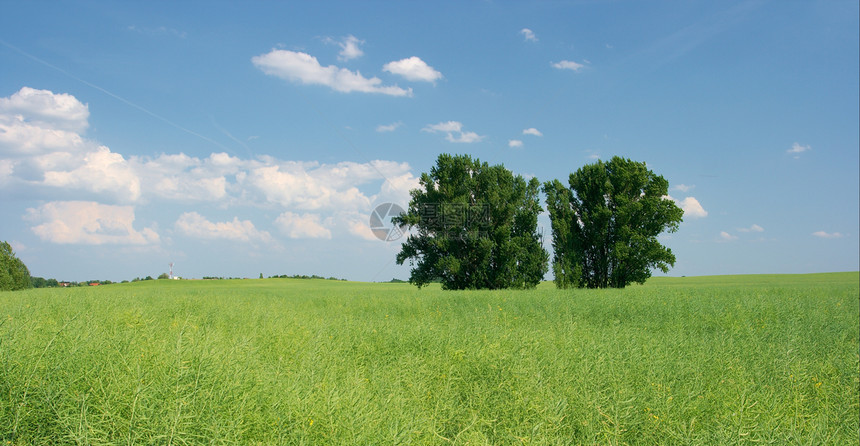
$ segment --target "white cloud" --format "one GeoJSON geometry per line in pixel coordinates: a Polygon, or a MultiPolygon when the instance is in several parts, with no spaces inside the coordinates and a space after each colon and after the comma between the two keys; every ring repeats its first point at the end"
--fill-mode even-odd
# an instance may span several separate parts
{"type": "Polygon", "coordinates": [[[482,141],[486,137],[473,132],[461,132],[458,136],[454,136],[454,135],[450,133],[446,136],[446,140],[450,142],[459,143],[473,143],[482,141]]]}
{"type": "Polygon", "coordinates": [[[73,96],[66,94],[55,94],[46,90],[37,90],[27,86],[7,98],[0,98],[0,155],[13,157],[41,155],[58,151],[79,153],[91,147],[80,134],[88,127],[89,108],[73,96]]]}
{"type": "Polygon", "coordinates": [[[344,214],[339,216],[341,223],[345,226],[348,233],[352,235],[368,241],[378,241],[380,240],[373,232],[369,225],[369,215],[354,213],[344,214]]]}
{"type": "Polygon", "coordinates": [[[527,128],[529,129],[524,129],[522,132],[523,135],[531,135],[541,137],[543,136],[542,132],[535,128],[527,128]]]}
{"type": "Polygon", "coordinates": [[[674,200],[683,211],[685,218],[702,218],[707,217],[708,213],[701,205],[696,198],[692,197],[687,197],[680,201],[675,199],[670,196],[666,196],[670,199],[674,200]]]}
{"type": "Polygon", "coordinates": [[[371,200],[375,203],[391,202],[399,205],[406,209],[411,198],[410,193],[411,190],[419,188],[420,184],[419,178],[415,177],[410,171],[399,175],[394,174],[386,175],[387,180],[382,185],[378,194],[371,200]]]}
{"type": "Polygon", "coordinates": [[[672,187],[671,190],[675,190],[683,192],[688,192],[693,189],[696,185],[691,185],[679,184],[672,187]]]}
{"type": "Polygon", "coordinates": [[[422,131],[433,133],[446,133],[446,141],[457,143],[472,143],[479,142],[486,137],[473,132],[464,132],[462,123],[455,121],[449,121],[447,122],[441,122],[437,124],[429,125],[425,126],[422,131]]]}
{"type": "MultiPolygon", "coordinates": [[[[125,157],[75,132],[57,129],[47,118],[39,120],[10,112],[0,114],[0,186],[4,193],[22,193],[54,203],[29,212],[34,232],[44,239],[60,243],[102,243],[151,244],[159,242],[154,228],[137,231],[131,226],[134,219],[132,207],[102,205],[91,201],[57,202],[57,196],[138,203],[157,206],[167,201],[187,203],[206,202],[225,208],[239,204],[252,207],[292,211],[275,222],[288,236],[331,237],[336,229],[363,237],[372,236],[366,223],[372,203],[391,202],[406,207],[410,198],[409,191],[420,185],[408,163],[378,160],[363,163],[347,162],[329,164],[282,160],[269,156],[244,159],[221,152],[198,158],[183,153],[125,157]]],[[[189,212],[182,215],[173,225],[177,235],[214,239],[270,241],[271,236],[240,216],[225,222],[211,222],[197,213],[189,212]]],[[[51,92],[40,92],[36,95],[20,95],[13,100],[5,98],[4,104],[12,103],[17,111],[46,109],[37,104],[71,103],[81,105],[64,107],[78,114],[83,105],[72,96],[60,95],[56,101],[47,96],[51,92]],[[38,98],[35,105],[22,102],[21,97],[38,98]]],[[[429,127],[442,131],[453,141],[473,141],[482,138],[472,132],[464,132],[462,124],[453,122],[429,127]]],[[[69,128],[86,128],[85,122],[73,125],[61,124],[69,128]]],[[[75,121],[57,116],[58,123],[75,121]]],[[[399,122],[379,129],[398,128],[399,122]]]]}
{"type": "Polygon", "coordinates": [[[508,142],[508,146],[512,148],[519,148],[523,147],[523,142],[520,140],[509,140],[508,142]]]}
{"type": "Polygon", "coordinates": [[[132,158],[131,165],[148,189],[144,192],[163,198],[184,201],[216,201],[226,198],[231,185],[226,176],[239,174],[243,163],[239,158],[232,157],[225,153],[213,153],[203,160],[180,153],[176,155],[163,154],[154,159],[132,158]]]}
{"type": "Polygon", "coordinates": [[[7,182],[10,178],[14,171],[14,165],[12,161],[8,160],[0,159],[0,184],[7,182]]]}
{"type": "Polygon", "coordinates": [[[359,47],[359,45],[364,44],[364,41],[359,39],[352,35],[349,35],[340,42],[338,44],[341,48],[338,59],[344,61],[354,59],[363,56],[363,51],[359,47]]]}
{"type": "Polygon", "coordinates": [[[520,32],[524,37],[526,41],[538,42],[538,38],[536,36],[533,31],[527,28],[523,28],[520,32]]]}
{"type": "Polygon", "coordinates": [[[434,132],[460,132],[463,126],[462,123],[455,121],[450,121],[446,122],[441,122],[437,124],[428,125],[421,131],[434,132]]]}
{"type": "MultiPolygon", "coordinates": [[[[242,184],[247,191],[262,193],[266,202],[303,210],[319,210],[338,211],[357,210],[366,211],[370,209],[371,199],[357,188],[361,185],[387,179],[392,180],[409,173],[409,164],[378,160],[367,163],[344,162],[336,164],[325,164],[290,162],[267,159],[265,163],[250,169],[242,184]]],[[[381,191],[385,188],[383,183],[381,191]]]]}
{"type": "Polygon", "coordinates": [[[32,189],[46,187],[66,190],[81,190],[107,196],[122,201],[131,202],[140,198],[141,188],[139,178],[122,156],[78,134],[87,128],[89,112],[87,107],[71,95],[24,87],[8,98],[0,98],[0,160],[4,183],[32,189]]]}
{"type": "Polygon", "coordinates": [[[100,146],[97,151],[86,153],[75,168],[68,170],[52,170],[44,172],[44,185],[60,188],[69,188],[85,190],[114,197],[122,201],[135,201],[140,197],[141,191],[140,181],[136,174],[130,167],[121,154],[111,152],[106,146],[100,146]]]}
{"type": "Polygon", "coordinates": [[[245,242],[252,241],[270,242],[272,239],[271,235],[266,231],[257,230],[252,222],[248,220],[239,221],[238,217],[234,217],[233,221],[221,222],[211,222],[196,212],[187,212],[182,214],[175,223],[176,230],[181,234],[192,237],[211,240],[220,239],[245,242]]]}
{"type": "Polygon", "coordinates": [[[4,114],[0,111],[0,155],[12,157],[40,155],[57,151],[72,152],[80,152],[86,150],[87,146],[86,141],[78,133],[52,127],[50,123],[34,123],[29,121],[22,115],[4,114]]]}
{"type": "Polygon", "coordinates": [[[567,70],[571,70],[575,72],[579,72],[585,65],[571,61],[564,60],[555,63],[551,63],[551,66],[558,69],[567,70]]]}
{"type": "Polygon", "coordinates": [[[24,116],[31,125],[43,128],[61,130],[77,133],[84,131],[88,127],[89,107],[77,100],[74,96],[67,94],[56,94],[47,90],[39,90],[28,87],[24,87],[8,98],[0,98],[0,114],[24,116]]]}
{"type": "Polygon", "coordinates": [[[421,59],[413,56],[413,57],[387,63],[383,66],[383,70],[403,77],[412,81],[417,81],[434,82],[443,77],[441,73],[428,65],[421,59]]]}
{"type": "Polygon", "coordinates": [[[802,145],[797,142],[795,142],[790,149],[787,150],[787,153],[798,154],[812,149],[809,145],[802,145]]]}
{"type": "Polygon", "coordinates": [[[135,218],[133,206],[114,206],[82,201],[48,202],[36,209],[28,209],[27,220],[38,224],[30,229],[44,241],[61,244],[88,244],[92,245],[113,244],[129,244],[136,245],[157,244],[161,240],[153,228],[145,228],[139,232],[133,228],[135,218]]]}
{"type": "Polygon", "coordinates": [[[283,79],[311,85],[323,85],[344,93],[355,92],[376,93],[397,96],[412,96],[412,89],[407,90],[396,86],[384,86],[378,77],[366,78],[359,73],[332,65],[322,67],[316,58],[306,53],[283,50],[272,50],[271,52],[251,58],[252,63],[266,74],[276,76],[283,79]]]}
{"type": "Polygon", "coordinates": [[[812,235],[819,238],[832,239],[840,238],[844,237],[844,235],[838,232],[829,233],[824,231],[817,231],[813,233],[812,234],[812,235]]]}
{"type": "MultiPolygon", "coordinates": [[[[408,164],[385,161],[327,164],[291,162],[268,157],[244,160],[224,153],[213,153],[203,159],[182,154],[162,154],[155,157],[133,156],[129,159],[74,132],[58,129],[62,127],[83,129],[87,121],[77,122],[89,114],[84,105],[72,96],[25,88],[10,98],[0,98],[6,112],[0,113],[0,182],[5,188],[28,191],[56,199],[57,193],[72,195],[82,192],[120,202],[161,199],[189,202],[219,202],[225,205],[241,202],[262,205],[278,204],[306,209],[369,209],[370,198],[357,188],[361,185],[403,175],[411,170],[408,164]],[[28,115],[11,114],[10,110],[17,112],[32,111],[39,120],[28,115]],[[71,117],[65,118],[59,113],[68,109],[71,117]]],[[[388,128],[396,128],[401,123],[395,123],[388,128]]]]}
{"type": "Polygon", "coordinates": [[[379,125],[376,129],[376,131],[381,133],[384,132],[392,132],[394,131],[402,125],[402,122],[397,122],[387,125],[379,125]]]}
{"type": "Polygon", "coordinates": [[[738,228],[739,233],[740,232],[764,232],[764,228],[756,224],[753,224],[753,225],[747,228],[738,228]]]}
{"type": "Polygon", "coordinates": [[[248,175],[246,183],[262,192],[268,202],[280,204],[285,207],[293,207],[309,210],[341,208],[365,208],[369,207],[370,200],[355,187],[348,187],[339,189],[313,173],[305,170],[302,165],[298,163],[289,162],[278,165],[267,165],[251,170],[248,175]]]}
{"type": "Polygon", "coordinates": [[[291,238],[320,238],[331,239],[332,235],[330,230],[325,227],[321,222],[320,215],[307,213],[301,215],[290,212],[284,212],[276,219],[275,224],[286,234],[291,238]]]}
{"type": "Polygon", "coordinates": [[[724,241],[733,241],[738,239],[738,237],[730,234],[728,232],[722,231],[720,233],[720,238],[724,241]]]}

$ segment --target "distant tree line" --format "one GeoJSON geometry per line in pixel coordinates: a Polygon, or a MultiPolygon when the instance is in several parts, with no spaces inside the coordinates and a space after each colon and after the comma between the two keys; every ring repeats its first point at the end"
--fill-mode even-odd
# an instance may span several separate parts
{"type": "Polygon", "coordinates": [[[315,275],[274,275],[269,277],[270,279],[274,278],[287,279],[312,279],[325,280],[342,281],[346,281],[346,279],[342,279],[334,277],[326,277],[315,275]]]}
{"type": "Polygon", "coordinates": [[[660,233],[676,231],[684,213],[668,196],[668,181],[648,169],[645,163],[617,157],[585,166],[570,175],[567,186],[556,179],[542,184],[535,178],[527,180],[500,165],[492,166],[466,155],[441,154],[431,172],[420,175],[419,188],[412,190],[409,210],[392,220],[413,230],[396,257],[398,265],[408,261],[412,267],[409,281],[419,287],[438,281],[444,289],[476,289],[531,288],[537,285],[548,270],[549,257],[537,227],[537,215],[543,211],[538,198],[539,190],[544,192],[551,222],[554,255],[552,265],[556,287],[621,288],[631,283],[645,283],[655,267],[666,273],[676,257],[656,239],[660,233]]]}

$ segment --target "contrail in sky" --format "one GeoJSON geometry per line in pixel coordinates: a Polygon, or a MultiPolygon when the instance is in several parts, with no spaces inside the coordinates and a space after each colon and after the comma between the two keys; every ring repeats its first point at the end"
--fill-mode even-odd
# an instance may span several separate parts
{"type": "Polygon", "coordinates": [[[88,81],[74,75],[63,69],[24,51],[17,47],[1,39],[0,44],[30,59],[48,67],[101,92],[146,114],[182,131],[195,136],[235,155],[235,153],[224,145],[212,139],[178,124],[141,106],[88,81]]]}

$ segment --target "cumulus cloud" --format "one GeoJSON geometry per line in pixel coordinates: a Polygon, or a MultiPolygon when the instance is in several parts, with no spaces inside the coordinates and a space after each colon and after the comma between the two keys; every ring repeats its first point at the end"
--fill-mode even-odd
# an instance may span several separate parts
{"type": "Polygon", "coordinates": [[[454,132],[460,132],[463,126],[462,123],[455,121],[448,121],[446,122],[441,122],[437,124],[428,125],[421,131],[434,132],[445,132],[449,133],[454,132]]]}
{"type": "Polygon", "coordinates": [[[817,231],[811,234],[815,237],[829,239],[833,239],[840,238],[844,237],[844,235],[838,232],[829,233],[824,231],[817,231]]]}
{"type": "Polygon", "coordinates": [[[272,240],[271,235],[266,231],[259,231],[250,220],[240,220],[236,216],[232,221],[222,222],[212,222],[196,212],[187,212],[182,214],[175,223],[175,228],[180,234],[192,237],[211,240],[219,239],[245,242],[252,241],[268,242],[272,240]]]}
{"type": "Polygon", "coordinates": [[[317,238],[332,239],[331,231],[324,226],[321,222],[320,215],[307,213],[301,215],[290,212],[284,212],[276,219],[275,224],[286,234],[291,238],[297,239],[304,238],[317,238]]]}
{"type": "Polygon", "coordinates": [[[524,29],[520,30],[520,34],[524,36],[525,41],[537,42],[539,40],[538,39],[533,31],[527,28],[522,28],[524,29]]]}
{"type": "Polygon", "coordinates": [[[275,76],[287,80],[304,84],[326,86],[336,91],[347,93],[352,92],[376,93],[394,96],[412,96],[412,91],[395,86],[382,86],[382,80],[376,77],[368,78],[362,76],[360,72],[354,72],[334,65],[322,66],[316,58],[306,53],[275,49],[268,53],[253,57],[252,62],[255,66],[266,74],[275,76]]]}
{"type": "MultiPolygon", "coordinates": [[[[378,181],[396,181],[405,175],[409,175],[410,168],[408,164],[377,160],[366,163],[345,162],[334,164],[324,164],[275,160],[265,157],[264,162],[250,168],[242,180],[242,188],[250,194],[259,193],[265,202],[277,204],[287,208],[320,211],[370,210],[371,197],[361,191],[358,186],[378,181]]],[[[381,191],[386,190],[384,182],[381,191]]]]}
{"type": "Polygon", "coordinates": [[[684,211],[684,218],[703,218],[709,214],[701,205],[695,197],[687,197],[680,201],[670,196],[663,197],[670,199],[676,202],[679,207],[684,211]]]}
{"type": "Polygon", "coordinates": [[[392,132],[394,131],[402,125],[402,122],[396,122],[391,124],[385,125],[379,125],[376,129],[376,131],[381,133],[388,132],[392,132]]]}
{"type": "Polygon", "coordinates": [[[24,115],[5,114],[0,111],[0,155],[10,157],[35,156],[58,151],[62,151],[67,153],[84,151],[88,148],[85,139],[75,132],[53,127],[51,124],[43,122],[33,122],[26,119],[24,115]]]}
{"type": "Polygon", "coordinates": [[[726,241],[734,241],[738,239],[738,237],[727,232],[721,230],[720,235],[721,240],[726,241]]]}
{"type": "Polygon", "coordinates": [[[141,188],[139,178],[122,155],[83,137],[80,133],[88,127],[89,108],[73,96],[25,87],[8,98],[0,98],[0,161],[3,183],[29,189],[43,187],[61,189],[65,192],[77,190],[103,195],[124,202],[132,202],[140,198],[141,188]]]}
{"type": "Polygon", "coordinates": [[[305,170],[297,163],[286,163],[279,165],[269,165],[250,170],[246,182],[263,193],[267,201],[277,203],[285,207],[293,207],[312,210],[344,206],[349,207],[369,207],[369,200],[355,187],[339,190],[305,170]]]}
{"type": "Polygon", "coordinates": [[[89,109],[87,105],[80,102],[74,96],[67,94],[56,94],[47,90],[39,90],[28,87],[24,87],[8,98],[0,98],[0,114],[9,115],[17,115],[26,117],[27,122],[37,127],[61,130],[78,133],[84,131],[88,126],[89,109]]]}
{"type": "Polygon", "coordinates": [[[747,228],[738,228],[738,231],[747,233],[748,232],[755,232],[757,233],[764,232],[764,228],[756,224],[754,224],[747,228]]]}
{"type": "Polygon", "coordinates": [[[359,46],[365,43],[364,41],[359,39],[352,35],[349,35],[341,41],[336,43],[341,47],[338,58],[340,60],[345,61],[361,57],[364,53],[359,46]]]}
{"type": "MultiPolygon", "coordinates": [[[[407,174],[411,169],[408,164],[388,161],[375,161],[364,163],[347,162],[334,164],[286,161],[264,156],[254,159],[243,159],[220,152],[201,158],[180,154],[161,154],[155,157],[133,156],[127,159],[109,148],[75,133],[59,127],[84,129],[88,123],[77,121],[89,115],[86,106],[72,96],[25,88],[8,98],[1,98],[4,112],[0,112],[0,181],[7,190],[27,190],[29,194],[38,193],[54,199],[59,192],[73,196],[83,191],[89,196],[125,203],[162,199],[186,202],[217,202],[225,205],[251,201],[258,205],[280,205],[306,209],[368,209],[372,198],[359,190],[360,186],[407,174]],[[68,110],[71,117],[63,118],[61,110],[68,110]],[[18,114],[31,111],[35,117],[18,114]]],[[[395,129],[401,123],[396,123],[379,130],[395,129]]],[[[455,133],[464,140],[470,135],[455,133]]]]}
{"type": "Polygon", "coordinates": [[[508,146],[512,148],[519,148],[523,147],[523,142],[520,140],[509,140],[508,142],[508,146]]]}
{"type": "Polygon", "coordinates": [[[375,203],[389,202],[397,204],[406,209],[411,198],[410,191],[420,187],[420,180],[410,172],[406,172],[398,175],[394,174],[387,175],[386,180],[382,185],[378,194],[371,199],[375,203]]]}
{"type": "Polygon", "coordinates": [[[417,57],[412,57],[387,63],[383,66],[383,70],[403,77],[411,81],[415,81],[434,82],[443,77],[441,73],[428,65],[424,61],[417,57]]]}
{"type": "Polygon", "coordinates": [[[159,243],[160,237],[153,228],[145,228],[140,231],[134,230],[133,223],[135,219],[134,208],[130,206],[116,206],[84,201],[48,202],[38,208],[28,209],[25,219],[37,224],[31,228],[32,232],[44,241],[61,244],[87,244],[91,245],[114,244],[145,245],[159,243]]]}
{"type": "Polygon", "coordinates": [[[473,132],[464,132],[462,123],[455,121],[448,121],[425,126],[422,131],[433,133],[445,133],[447,141],[457,143],[472,143],[479,142],[486,137],[473,132]]]}
{"type": "Polygon", "coordinates": [[[558,69],[566,70],[570,70],[575,72],[579,72],[585,65],[571,61],[563,60],[555,63],[551,63],[551,66],[558,69]]]}
{"type": "Polygon", "coordinates": [[[91,147],[80,134],[88,127],[89,108],[69,94],[55,94],[47,90],[39,90],[24,86],[17,92],[6,98],[0,98],[0,155],[11,157],[42,155],[58,151],[79,153],[91,147]]]}
{"type": "MultiPolygon", "coordinates": [[[[134,229],[134,208],[130,206],[112,206],[91,201],[58,201],[58,197],[148,205],[168,202],[193,203],[206,202],[224,209],[239,204],[259,208],[276,209],[283,214],[273,224],[290,237],[332,238],[336,229],[362,237],[372,236],[366,223],[372,203],[391,202],[406,207],[410,198],[409,191],[420,186],[408,163],[381,160],[359,163],[355,162],[325,163],[283,160],[268,156],[245,159],[222,152],[196,157],[181,153],[126,157],[79,134],[60,127],[84,129],[87,122],[72,125],[76,118],[65,119],[56,113],[43,111],[53,104],[66,104],[57,108],[79,114],[86,108],[72,96],[62,94],[52,100],[49,92],[40,91],[3,99],[6,108],[0,114],[0,186],[6,195],[22,191],[29,196],[52,202],[27,213],[34,232],[45,241],[56,243],[117,244],[159,244],[156,228],[134,229]],[[22,113],[33,109],[36,118],[22,113]],[[35,104],[26,103],[22,98],[33,98],[35,104]]],[[[263,242],[272,241],[271,235],[240,216],[226,222],[211,222],[196,212],[186,212],[172,224],[177,234],[195,238],[263,242]]],[[[481,138],[464,130],[460,123],[445,124],[437,128],[455,141],[481,138]]],[[[398,128],[399,122],[379,129],[398,128]]]]}
{"type": "Polygon", "coordinates": [[[368,223],[368,219],[360,215],[352,215],[354,216],[344,218],[349,233],[362,239],[370,241],[378,241],[379,239],[370,227],[368,223]]]}
{"type": "Polygon", "coordinates": [[[523,136],[524,135],[531,135],[541,137],[543,136],[542,132],[535,128],[527,128],[522,131],[523,136]]]}
{"type": "Polygon", "coordinates": [[[121,201],[134,202],[140,197],[141,189],[140,181],[136,174],[130,167],[121,154],[111,152],[106,146],[100,146],[96,151],[85,154],[78,165],[73,169],[67,170],[53,170],[44,172],[44,185],[62,188],[71,188],[85,190],[101,194],[113,196],[121,201]]]}
{"type": "Polygon", "coordinates": [[[153,159],[137,157],[131,159],[131,165],[147,188],[146,193],[162,198],[183,201],[218,201],[227,197],[229,188],[236,187],[228,181],[227,177],[239,174],[246,163],[225,153],[213,153],[207,158],[201,159],[181,154],[162,154],[153,159]]]}
{"type": "Polygon", "coordinates": [[[809,145],[802,145],[797,142],[795,142],[790,149],[787,150],[787,153],[794,154],[799,154],[812,149],[809,145]]]}

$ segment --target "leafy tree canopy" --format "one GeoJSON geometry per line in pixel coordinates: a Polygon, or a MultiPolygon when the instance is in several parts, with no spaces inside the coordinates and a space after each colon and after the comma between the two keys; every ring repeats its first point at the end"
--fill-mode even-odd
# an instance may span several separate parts
{"type": "Polygon", "coordinates": [[[411,191],[411,201],[407,212],[393,219],[394,223],[407,225],[415,230],[403,245],[395,260],[402,265],[407,259],[413,267],[409,281],[419,287],[438,280],[444,289],[476,289],[531,288],[541,281],[547,270],[548,256],[537,230],[537,216],[542,210],[538,198],[540,183],[533,177],[529,182],[500,165],[492,166],[466,155],[441,154],[430,172],[421,174],[419,188],[411,191]]]}
{"type": "Polygon", "coordinates": [[[13,290],[27,289],[32,287],[30,274],[28,269],[21,260],[16,257],[9,243],[4,241],[0,243],[0,290],[4,291],[13,290]]]}
{"type": "Polygon", "coordinates": [[[552,226],[554,254],[553,269],[557,288],[581,287],[596,288],[615,287],[620,288],[634,282],[643,283],[650,277],[653,267],[665,272],[676,262],[671,250],[658,243],[657,236],[665,231],[676,232],[684,212],[668,197],[668,181],[648,169],[644,163],[614,156],[610,161],[586,165],[569,176],[569,188],[557,180],[543,184],[552,226]]]}

